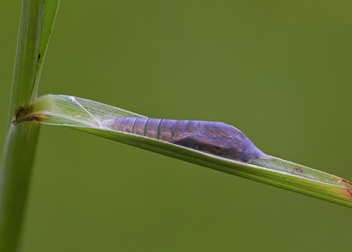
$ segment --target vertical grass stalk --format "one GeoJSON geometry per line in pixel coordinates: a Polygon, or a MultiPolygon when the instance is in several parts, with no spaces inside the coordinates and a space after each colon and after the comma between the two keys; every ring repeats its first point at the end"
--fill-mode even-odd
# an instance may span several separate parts
{"type": "Polygon", "coordinates": [[[0,175],[0,251],[17,251],[24,212],[30,177],[36,146],[39,130],[39,124],[31,122],[17,125],[13,123],[16,117],[30,113],[32,109],[31,105],[35,100],[44,58],[58,6],[60,0],[23,0],[22,5],[13,77],[9,109],[7,133],[4,149],[1,160],[0,175]]]}

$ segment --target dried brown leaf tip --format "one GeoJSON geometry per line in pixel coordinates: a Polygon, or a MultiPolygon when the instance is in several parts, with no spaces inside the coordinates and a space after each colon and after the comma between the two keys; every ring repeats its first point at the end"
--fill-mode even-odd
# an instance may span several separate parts
{"type": "Polygon", "coordinates": [[[349,189],[345,188],[346,189],[341,189],[341,191],[339,191],[338,195],[341,197],[349,200],[352,201],[352,193],[349,189]]]}
{"type": "Polygon", "coordinates": [[[352,200],[352,183],[345,179],[338,177],[334,177],[340,181],[338,182],[342,184],[341,185],[345,186],[347,188],[341,189],[344,190],[340,192],[340,194],[341,196],[350,200],[352,200]]]}
{"type": "Polygon", "coordinates": [[[345,179],[339,178],[340,182],[344,185],[351,191],[352,189],[352,183],[345,179]]]}

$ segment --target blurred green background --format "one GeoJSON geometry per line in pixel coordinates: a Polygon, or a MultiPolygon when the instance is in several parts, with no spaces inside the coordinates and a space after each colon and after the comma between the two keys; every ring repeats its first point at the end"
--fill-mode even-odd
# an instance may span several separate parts
{"type": "MultiPolygon", "coordinates": [[[[106,103],[148,116],[158,118],[223,121],[240,129],[264,152],[352,180],[351,150],[352,106],[352,1],[153,1],[100,1],[78,0],[61,2],[44,66],[39,95],[50,93],[73,95],[106,103]]],[[[22,252],[48,251],[347,251],[351,244],[352,209],[226,174],[66,128],[42,126],[31,184],[22,242],[22,252]]],[[[1,78],[0,101],[0,133],[1,151],[5,135],[5,119],[7,115],[21,5],[21,1],[0,1],[0,74],[1,78]]]]}

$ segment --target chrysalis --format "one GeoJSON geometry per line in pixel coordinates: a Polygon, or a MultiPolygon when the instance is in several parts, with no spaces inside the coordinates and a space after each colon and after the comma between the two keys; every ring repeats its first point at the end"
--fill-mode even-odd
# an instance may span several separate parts
{"type": "Polygon", "coordinates": [[[266,159],[272,158],[258,149],[244,134],[233,126],[220,122],[201,121],[181,120],[157,119],[151,118],[123,117],[104,121],[103,124],[113,130],[131,133],[168,142],[208,153],[222,157],[249,163],[255,158],[266,159]]]}

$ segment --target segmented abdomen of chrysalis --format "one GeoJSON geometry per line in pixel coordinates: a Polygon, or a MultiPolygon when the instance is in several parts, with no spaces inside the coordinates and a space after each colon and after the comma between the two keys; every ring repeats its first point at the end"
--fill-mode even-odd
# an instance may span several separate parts
{"type": "Polygon", "coordinates": [[[256,147],[241,131],[230,125],[221,122],[182,120],[176,120],[134,117],[124,117],[106,120],[102,123],[113,130],[131,133],[168,142],[208,153],[222,157],[236,160],[249,163],[256,158],[266,159],[271,157],[265,154],[256,147]]]}

